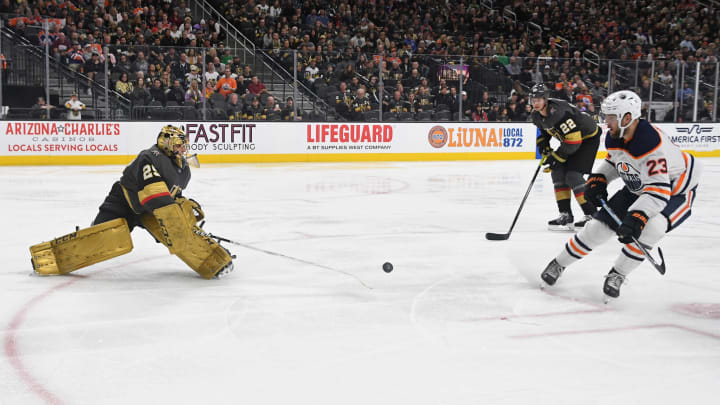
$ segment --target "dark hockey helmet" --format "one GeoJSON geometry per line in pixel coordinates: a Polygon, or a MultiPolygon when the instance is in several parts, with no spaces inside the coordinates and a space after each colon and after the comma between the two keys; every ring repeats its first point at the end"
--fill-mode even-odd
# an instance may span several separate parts
{"type": "Polygon", "coordinates": [[[157,137],[157,145],[160,150],[168,156],[176,159],[179,165],[182,165],[182,160],[185,156],[189,142],[184,130],[182,128],[170,125],[167,125],[162,128],[157,137]],[[175,149],[175,146],[180,146],[185,145],[186,146],[185,150],[181,153],[175,149]]]}
{"type": "Polygon", "coordinates": [[[529,95],[530,99],[536,98],[540,98],[547,99],[548,97],[548,89],[541,83],[540,83],[533,85],[533,86],[530,91],[529,95]]]}

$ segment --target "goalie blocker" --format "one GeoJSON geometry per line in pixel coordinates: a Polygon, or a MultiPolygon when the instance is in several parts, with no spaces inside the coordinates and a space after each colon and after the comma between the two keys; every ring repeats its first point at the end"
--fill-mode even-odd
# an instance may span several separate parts
{"type": "Polygon", "coordinates": [[[168,125],[163,128],[157,138],[157,144],[141,152],[137,157],[124,171],[120,181],[116,182],[100,208],[92,226],[30,247],[34,271],[43,275],[54,275],[65,274],[84,267],[128,253],[133,249],[130,233],[136,225],[147,229],[157,241],[165,245],[171,254],[176,255],[203,278],[208,279],[225,275],[233,270],[232,257],[227,250],[205,234],[197,223],[205,217],[199,204],[193,200],[179,196],[190,180],[190,170],[186,159],[187,141],[183,129],[168,125]]]}

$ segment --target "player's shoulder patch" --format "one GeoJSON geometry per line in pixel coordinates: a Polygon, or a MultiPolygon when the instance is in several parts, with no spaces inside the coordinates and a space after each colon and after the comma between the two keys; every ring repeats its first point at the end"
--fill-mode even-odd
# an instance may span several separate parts
{"type": "Polygon", "coordinates": [[[640,120],[633,136],[629,143],[627,143],[625,148],[632,157],[638,158],[651,152],[657,148],[662,142],[662,138],[656,129],[648,122],[644,120],[640,120]]]}

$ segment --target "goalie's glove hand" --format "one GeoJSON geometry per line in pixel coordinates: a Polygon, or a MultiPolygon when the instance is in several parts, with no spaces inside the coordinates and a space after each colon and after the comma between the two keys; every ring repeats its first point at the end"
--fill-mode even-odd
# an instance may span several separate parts
{"type": "Polygon", "coordinates": [[[601,207],[601,200],[607,201],[608,197],[607,186],[607,178],[602,174],[595,173],[590,175],[586,182],[585,187],[584,195],[587,200],[597,207],[601,207]]]}
{"type": "Polygon", "coordinates": [[[202,221],[205,217],[204,211],[202,209],[200,205],[197,201],[193,199],[189,199],[190,202],[197,222],[198,222],[202,221]]]}
{"type": "Polygon", "coordinates": [[[618,239],[621,243],[627,244],[633,242],[633,238],[638,239],[648,219],[646,215],[641,211],[630,211],[625,216],[620,226],[617,231],[618,239]]]}
{"type": "Polygon", "coordinates": [[[190,199],[183,197],[177,197],[176,202],[182,206],[189,205],[192,210],[196,220],[196,223],[202,221],[205,217],[204,213],[199,203],[195,200],[191,198],[190,199]]]}

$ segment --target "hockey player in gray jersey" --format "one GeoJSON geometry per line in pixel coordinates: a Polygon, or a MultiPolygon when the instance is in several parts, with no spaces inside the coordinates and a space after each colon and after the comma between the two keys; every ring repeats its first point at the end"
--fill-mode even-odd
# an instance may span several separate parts
{"type": "Polygon", "coordinates": [[[584,198],[585,182],[584,175],[589,174],[595,160],[600,140],[600,130],[593,118],[582,112],[573,105],[562,100],[547,98],[547,90],[543,84],[537,84],[531,89],[530,97],[533,108],[531,115],[532,122],[536,125],[540,134],[537,138],[537,145],[541,154],[545,155],[546,170],[551,172],[557,204],[561,216],[548,222],[549,230],[572,230],[576,227],[583,227],[595,212],[595,207],[584,198]],[[575,223],[571,208],[571,197],[573,193],[584,214],[584,218],[575,223]],[[550,146],[550,140],[553,136],[561,143],[555,151],[550,146]]]}
{"type": "Polygon", "coordinates": [[[187,186],[191,177],[186,154],[189,140],[182,128],[166,124],[159,133],[155,145],[143,151],[126,167],[120,180],[114,183],[91,226],[31,247],[32,264],[35,272],[42,275],[61,275],[130,252],[133,248],[130,232],[137,226],[144,228],[159,242],[165,245],[170,253],[176,255],[201,276],[206,279],[223,277],[233,269],[232,256],[197,225],[205,216],[197,201],[183,197],[182,192],[187,186]]]}
{"type": "Polygon", "coordinates": [[[615,298],[619,296],[621,286],[627,277],[645,258],[643,252],[633,244],[633,237],[647,247],[655,246],[663,236],[684,222],[691,214],[702,166],[691,154],[682,151],[661,131],[641,117],[641,98],[633,91],[619,91],[608,96],[601,105],[601,113],[608,128],[605,143],[608,153],[607,158],[601,162],[587,180],[585,197],[597,205],[608,198],[607,187],[608,183],[621,177],[625,186],[610,198],[607,204],[622,221],[619,227],[604,208],[595,214],[594,218],[577,234],[570,238],[561,251],[547,266],[540,276],[547,285],[554,285],[567,266],[581,259],[614,235],[623,244],[612,268],[605,278],[603,291],[607,296],[615,298]]]}

